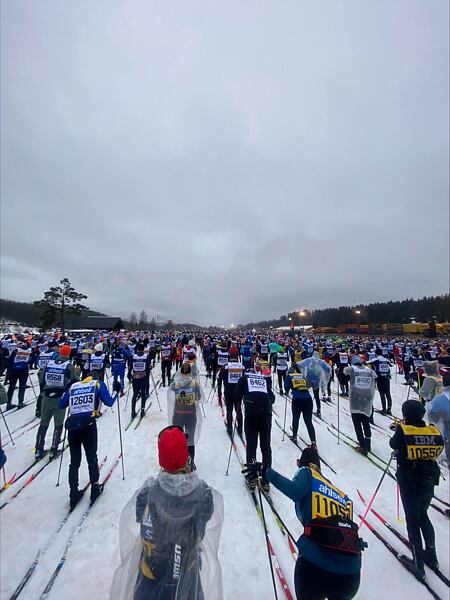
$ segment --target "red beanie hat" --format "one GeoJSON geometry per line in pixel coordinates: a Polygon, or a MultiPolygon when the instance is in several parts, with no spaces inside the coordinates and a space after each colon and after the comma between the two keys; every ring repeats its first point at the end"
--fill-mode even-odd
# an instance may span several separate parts
{"type": "Polygon", "coordinates": [[[158,443],[159,463],[161,467],[170,472],[175,472],[185,467],[189,456],[186,437],[185,433],[177,427],[169,427],[161,431],[158,438],[158,443]]]}
{"type": "Polygon", "coordinates": [[[61,357],[65,357],[66,358],[70,357],[71,351],[71,347],[68,345],[64,345],[59,348],[59,353],[61,357]]]}

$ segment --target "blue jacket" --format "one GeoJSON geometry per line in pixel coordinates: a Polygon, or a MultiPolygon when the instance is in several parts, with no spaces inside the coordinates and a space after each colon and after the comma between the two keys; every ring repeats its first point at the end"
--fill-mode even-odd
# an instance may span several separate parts
{"type": "Polygon", "coordinates": [[[448,439],[450,432],[450,387],[444,387],[442,393],[436,396],[430,401],[427,404],[427,418],[433,423],[443,428],[442,434],[448,439]]]}
{"type": "MultiPolygon", "coordinates": [[[[267,469],[266,474],[267,480],[288,497],[295,502],[295,509],[297,516],[303,525],[310,523],[311,515],[312,476],[310,468],[304,467],[297,470],[292,480],[287,479],[272,468],[267,469]]],[[[297,546],[301,555],[308,561],[325,570],[330,572],[344,574],[358,574],[361,568],[361,556],[348,555],[325,548],[319,546],[303,534],[297,541],[297,546]]]]}
{"type": "MultiPolygon", "coordinates": [[[[95,422],[95,417],[98,416],[98,412],[100,401],[108,406],[112,406],[118,396],[113,397],[109,392],[107,387],[103,381],[95,381],[95,389],[94,409],[93,411],[80,414],[69,415],[65,423],[66,430],[71,430],[80,429],[89,426],[95,422]]],[[[61,409],[69,407],[71,386],[60,399],[57,407],[61,409]]],[[[94,382],[93,377],[86,377],[81,383],[94,382]]]]}

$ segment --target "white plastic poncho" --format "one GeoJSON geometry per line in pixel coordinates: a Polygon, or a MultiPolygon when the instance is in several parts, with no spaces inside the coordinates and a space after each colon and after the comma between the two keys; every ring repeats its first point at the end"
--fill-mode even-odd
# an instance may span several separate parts
{"type": "Polygon", "coordinates": [[[123,509],[119,525],[120,563],[114,574],[109,600],[221,600],[223,596],[222,574],[218,556],[218,551],[224,512],[222,495],[198,478],[197,473],[173,474],[161,471],[156,478],[149,478],[141,489],[137,491],[123,509]]]}
{"type": "Polygon", "coordinates": [[[376,374],[372,369],[362,366],[354,365],[345,367],[344,374],[350,376],[350,387],[349,391],[350,409],[351,413],[358,413],[371,417],[372,413],[372,409],[375,392],[375,384],[376,374]]]}
{"type": "Polygon", "coordinates": [[[313,389],[318,389],[327,385],[331,375],[331,368],[325,361],[321,359],[318,353],[314,352],[313,356],[296,363],[301,373],[305,378],[309,387],[313,389]]]}
{"type": "Polygon", "coordinates": [[[170,425],[177,425],[184,429],[188,436],[188,445],[195,445],[198,441],[200,437],[202,421],[203,419],[200,402],[204,402],[204,396],[203,391],[197,379],[191,374],[182,374],[180,371],[175,374],[173,381],[168,390],[167,396],[168,420],[170,425]]]}

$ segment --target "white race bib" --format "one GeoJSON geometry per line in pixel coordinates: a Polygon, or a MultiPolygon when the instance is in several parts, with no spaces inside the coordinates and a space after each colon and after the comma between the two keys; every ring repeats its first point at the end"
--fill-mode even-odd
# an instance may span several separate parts
{"type": "Polygon", "coordinates": [[[248,379],[248,386],[249,392],[258,392],[267,393],[267,383],[265,378],[263,377],[253,376],[249,376],[248,379]]]}

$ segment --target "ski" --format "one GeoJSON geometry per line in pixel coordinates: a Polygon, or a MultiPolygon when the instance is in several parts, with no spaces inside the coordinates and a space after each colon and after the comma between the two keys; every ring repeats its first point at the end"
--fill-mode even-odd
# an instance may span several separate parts
{"type": "Polygon", "coordinates": [[[125,428],[125,432],[126,431],[130,428],[136,417],[137,416],[133,417],[132,417],[128,423],[125,428]]]}
{"type": "MultiPolygon", "coordinates": [[[[382,463],[387,466],[388,462],[383,458],[371,450],[369,452],[371,456],[375,458],[381,463],[382,463]]],[[[356,440],[347,434],[342,431],[340,431],[340,435],[344,436],[347,439],[354,444],[358,444],[356,440]]],[[[336,433],[338,430],[336,426],[332,423],[329,424],[336,433]]]]}
{"type": "Polygon", "coordinates": [[[287,530],[282,522],[274,505],[272,498],[269,493],[262,490],[260,491],[265,498],[270,507],[276,522],[281,532],[286,536],[289,548],[295,561],[298,557],[298,550],[295,541],[287,530]]]}
{"type": "MultiPolygon", "coordinates": [[[[73,530],[68,539],[59,562],[39,598],[39,600],[45,600],[48,596],[53,586],[56,579],[63,567],[66,561],[68,552],[74,539],[81,529],[83,524],[95,503],[88,506],[76,526],[73,530]]],[[[121,457],[120,453],[101,483],[104,486],[111,477],[114,470],[119,463],[121,457]]]]}
{"type": "MultiPolygon", "coordinates": [[[[278,421],[279,420],[275,419],[275,422],[279,428],[283,431],[289,440],[301,451],[303,451],[304,447],[303,449],[298,443],[291,439],[291,437],[278,421]]],[[[335,474],[337,474],[335,470],[325,461],[319,453],[318,454],[318,455],[321,461],[335,474]]],[[[306,443],[301,437],[300,439],[305,443],[306,443]]],[[[307,447],[310,444],[306,444],[307,447]]]]}
{"type": "MultiPolygon", "coordinates": [[[[382,471],[384,471],[386,467],[381,465],[373,458],[369,454],[365,455],[359,453],[357,449],[358,445],[356,442],[350,441],[342,437],[342,442],[359,454],[363,458],[365,458],[371,462],[371,463],[382,471]]],[[[328,431],[334,436],[338,439],[338,433],[332,429],[328,427],[328,431]]],[[[395,477],[390,471],[387,471],[387,475],[396,481],[395,477]]]]}
{"type": "MultiPolygon", "coordinates": [[[[40,422],[41,421],[38,421],[26,429],[23,430],[13,437],[15,441],[30,431],[39,426],[40,422]]],[[[11,444],[10,440],[9,440],[4,443],[3,447],[6,447],[11,444]]]]}
{"type": "MultiPolygon", "coordinates": [[[[364,523],[380,542],[384,544],[384,545],[399,562],[400,564],[414,576],[417,581],[426,587],[435,600],[442,600],[438,594],[431,587],[425,580],[419,581],[415,576],[413,570],[408,562],[404,561],[401,557],[400,553],[385,539],[383,535],[378,532],[367,520],[364,520],[364,523]]],[[[362,520],[362,515],[357,516],[362,520]]]]}
{"type": "MultiPolygon", "coordinates": [[[[371,511],[378,520],[396,537],[405,545],[411,550],[411,545],[408,539],[392,525],[380,514],[375,510],[371,507],[371,511]]],[[[426,566],[437,575],[439,579],[449,587],[450,587],[450,581],[442,572],[439,568],[437,569],[432,568],[427,565],[426,566]]],[[[366,506],[367,504],[365,499],[358,488],[357,491],[358,495],[362,503],[366,506]]]]}
{"type": "MultiPolygon", "coordinates": [[[[50,464],[54,462],[54,459],[50,459],[42,465],[37,471],[33,472],[30,476],[19,488],[9,499],[0,506],[0,510],[6,506],[20,494],[25,488],[29,486],[44,469],[50,464]]],[[[64,451],[68,446],[68,442],[65,446],[62,451],[64,451]]],[[[36,463],[41,461],[35,461],[34,465],[36,463]]],[[[56,455],[59,456],[60,452],[56,455]]],[[[17,477],[14,482],[17,481],[17,477]]]]}
{"type": "Polygon", "coordinates": [[[24,476],[35,466],[48,454],[48,450],[45,450],[42,458],[38,460],[34,459],[33,463],[32,463],[27,467],[18,475],[16,477],[14,481],[14,483],[16,483],[24,476]]]}
{"type": "Polygon", "coordinates": [[[0,494],[11,486],[15,479],[16,473],[14,473],[10,479],[4,483],[4,484],[0,490],[0,494]]]}
{"type": "Polygon", "coordinates": [[[140,415],[138,420],[134,427],[135,431],[138,428],[145,416],[147,411],[149,410],[152,404],[152,402],[150,402],[148,406],[143,415],[140,415]]]}
{"type": "MultiPolygon", "coordinates": [[[[272,562],[286,597],[286,600],[294,600],[280,566],[272,545],[267,528],[265,528],[267,536],[268,544],[272,562]]],[[[261,508],[257,499],[255,491],[249,488],[244,480],[244,484],[250,495],[254,504],[256,512],[264,528],[264,522],[261,508]]],[[[228,431],[227,435],[230,439],[237,458],[242,469],[244,465],[238,449],[232,436],[228,436],[228,431]]],[[[289,539],[283,526],[282,531],[283,535],[289,539]]],[[[289,547],[292,552],[290,543],[288,542],[289,547]]],[[[227,423],[224,420],[225,428],[227,423]]]]}
{"type": "MultiPolygon", "coordinates": [[[[15,590],[9,600],[16,600],[22,591],[34,572],[38,564],[41,555],[45,554],[52,542],[54,538],[61,530],[72,514],[69,509],[56,530],[52,534],[43,549],[39,549],[32,563],[15,590]]],[[[100,472],[107,459],[106,455],[103,460],[99,466],[100,472]]],[[[83,493],[88,489],[90,485],[90,481],[88,481],[86,485],[82,489],[83,493]]]]}
{"type": "Polygon", "coordinates": [[[13,434],[17,432],[26,427],[34,422],[37,417],[35,415],[34,417],[23,424],[12,431],[13,434]]]}

